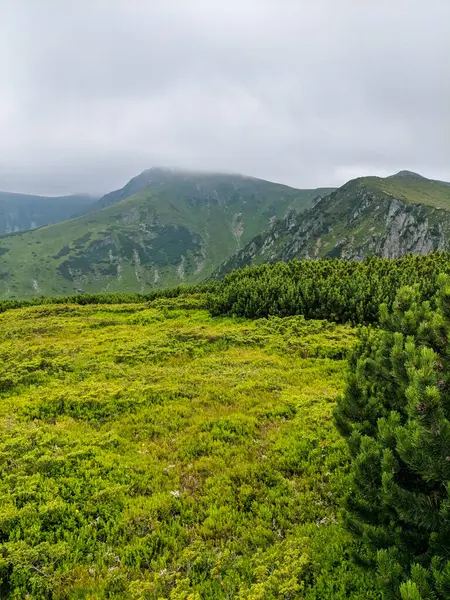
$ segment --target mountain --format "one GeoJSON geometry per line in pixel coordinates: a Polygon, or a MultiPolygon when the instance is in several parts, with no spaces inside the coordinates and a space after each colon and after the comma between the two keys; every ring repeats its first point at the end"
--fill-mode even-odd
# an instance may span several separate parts
{"type": "Polygon", "coordinates": [[[250,177],[236,175],[197,173],[164,169],[149,169],[131,181],[122,189],[107,195],[91,207],[92,211],[78,218],[28,232],[0,237],[0,296],[13,298],[37,295],[56,295],[82,291],[90,292],[111,291],[139,291],[187,282],[192,283],[205,279],[228,257],[265,229],[276,219],[280,219],[292,210],[301,211],[311,207],[318,196],[329,193],[330,189],[300,190],[250,177]]]}
{"type": "Polygon", "coordinates": [[[97,199],[86,194],[57,197],[51,197],[5,192],[0,192],[0,235],[33,229],[63,221],[86,212],[97,199]]]}
{"type": "MultiPolygon", "coordinates": [[[[174,177],[179,180],[183,180],[189,182],[195,174],[191,172],[178,169],[173,169],[157,167],[153,167],[144,171],[130,180],[124,187],[106,194],[98,201],[98,207],[103,208],[116,203],[132,195],[149,186],[162,189],[167,183],[170,187],[174,182],[174,177]]],[[[195,176],[201,180],[203,174],[199,173],[195,176]]]]}
{"type": "Polygon", "coordinates": [[[390,177],[364,177],[352,180],[327,196],[322,198],[308,211],[301,214],[294,210],[284,217],[273,222],[267,230],[258,235],[245,246],[222,264],[214,275],[220,277],[234,269],[249,265],[280,261],[288,261],[294,258],[314,258],[339,257],[360,260],[367,256],[398,257],[408,253],[424,254],[434,250],[450,249],[450,183],[432,180],[408,171],[402,171],[390,177]]]}

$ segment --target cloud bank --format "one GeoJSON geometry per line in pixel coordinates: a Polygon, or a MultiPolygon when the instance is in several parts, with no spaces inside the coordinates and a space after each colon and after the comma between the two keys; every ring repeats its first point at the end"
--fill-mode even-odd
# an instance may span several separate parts
{"type": "Polygon", "coordinates": [[[178,166],[186,168],[238,172],[302,187],[343,184],[349,178],[365,174],[387,175],[402,169],[416,170],[426,176],[450,181],[450,2],[446,0],[380,0],[371,3],[354,0],[227,0],[167,0],[155,3],[142,0],[82,0],[62,2],[51,0],[2,0],[0,7],[0,190],[57,194],[87,191],[98,193],[119,187],[138,172],[152,166],[178,166]]]}

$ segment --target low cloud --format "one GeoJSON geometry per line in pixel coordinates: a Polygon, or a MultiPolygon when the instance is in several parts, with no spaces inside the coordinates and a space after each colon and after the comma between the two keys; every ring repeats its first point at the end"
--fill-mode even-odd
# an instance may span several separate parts
{"type": "Polygon", "coordinates": [[[359,174],[389,174],[404,168],[418,171],[425,175],[450,181],[450,3],[446,0],[393,0],[369,3],[352,0],[246,0],[221,2],[214,0],[151,2],[132,0],[79,0],[75,2],[4,0],[0,6],[0,189],[40,193],[103,192],[120,186],[142,169],[157,165],[239,172],[302,187],[337,185],[359,174]]]}

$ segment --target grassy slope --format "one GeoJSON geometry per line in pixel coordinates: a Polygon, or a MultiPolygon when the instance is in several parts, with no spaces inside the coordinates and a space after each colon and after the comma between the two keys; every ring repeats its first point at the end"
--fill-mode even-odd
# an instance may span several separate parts
{"type": "Polygon", "coordinates": [[[414,204],[422,204],[437,208],[450,209],[450,184],[443,182],[431,180],[411,173],[412,174],[399,174],[385,178],[373,177],[361,178],[360,183],[370,189],[388,194],[406,202],[414,204]]]}
{"type": "Polygon", "coordinates": [[[179,266],[184,255],[185,282],[194,282],[202,280],[239,247],[265,228],[273,216],[280,217],[291,207],[307,208],[322,190],[299,190],[250,178],[227,179],[204,176],[199,185],[195,179],[178,178],[148,187],[112,206],[66,222],[27,233],[0,238],[0,296],[5,298],[39,295],[58,295],[80,290],[89,292],[110,290],[132,292],[157,287],[166,287],[180,283],[179,266]],[[237,219],[242,225],[242,236],[237,236],[237,219]],[[235,189],[240,193],[234,198],[235,189]]]}
{"type": "Polygon", "coordinates": [[[0,482],[0,574],[2,598],[104,598],[217,600],[235,598],[244,600],[378,598],[356,568],[348,562],[349,543],[337,522],[337,501],[345,490],[346,451],[330,420],[333,397],[342,388],[343,354],[354,339],[351,328],[296,317],[256,321],[211,318],[203,308],[201,296],[143,304],[102,306],[49,305],[9,311],[0,315],[1,339],[0,482]]]}

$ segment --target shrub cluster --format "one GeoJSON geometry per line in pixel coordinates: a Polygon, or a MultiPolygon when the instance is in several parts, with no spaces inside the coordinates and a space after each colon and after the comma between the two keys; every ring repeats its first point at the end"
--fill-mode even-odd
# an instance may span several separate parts
{"type": "Polygon", "coordinates": [[[424,256],[410,255],[394,260],[373,257],[361,262],[337,259],[331,260],[295,260],[289,263],[280,263],[250,267],[232,272],[208,298],[208,307],[214,316],[223,314],[253,318],[266,317],[270,315],[285,316],[301,314],[308,318],[323,319],[344,323],[361,324],[373,323],[379,321],[379,306],[384,303],[390,308],[401,286],[417,284],[420,298],[424,300],[434,297],[437,289],[437,279],[440,272],[450,273],[450,255],[446,253],[433,253],[424,256]]]}

